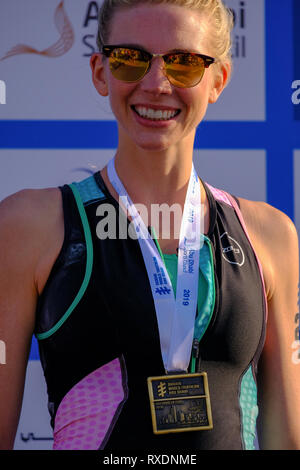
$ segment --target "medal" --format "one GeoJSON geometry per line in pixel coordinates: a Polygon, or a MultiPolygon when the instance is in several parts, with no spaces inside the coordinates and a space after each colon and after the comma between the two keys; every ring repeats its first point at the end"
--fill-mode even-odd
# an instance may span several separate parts
{"type": "Polygon", "coordinates": [[[160,434],[213,429],[212,417],[207,377],[207,373],[169,375],[157,377],[151,377],[147,378],[153,428],[154,434],[160,434]]]}
{"type": "Polygon", "coordinates": [[[198,339],[194,337],[195,327],[195,316],[197,308],[200,249],[203,245],[204,237],[201,232],[201,199],[200,182],[193,165],[192,166],[182,219],[178,251],[178,262],[176,300],[167,269],[145,225],[118,176],[112,159],[108,164],[107,173],[110,181],[132,218],[143,257],[154,301],[158,325],[162,358],[166,371],[176,371],[175,375],[168,374],[164,376],[148,378],[148,386],[154,434],[212,429],[212,419],[207,377],[206,372],[186,374],[192,356],[192,370],[195,366],[194,343],[198,339]]]}

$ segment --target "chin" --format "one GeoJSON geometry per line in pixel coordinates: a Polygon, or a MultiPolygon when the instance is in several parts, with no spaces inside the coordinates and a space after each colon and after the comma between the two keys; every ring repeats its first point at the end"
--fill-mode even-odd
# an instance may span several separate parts
{"type": "Polygon", "coordinates": [[[177,143],[178,139],[176,139],[174,133],[173,135],[169,135],[157,132],[145,132],[147,133],[136,134],[134,140],[136,146],[146,151],[154,151],[158,152],[165,151],[177,143]]]}
{"type": "Polygon", "coordinates": [[[145,151],[161,152],[165,151],[172,146],[171,145],[169,142],[162,142],[154,141],[155,139],[150,142],[136,142],[136,145],[141,149],[145,151]]]}

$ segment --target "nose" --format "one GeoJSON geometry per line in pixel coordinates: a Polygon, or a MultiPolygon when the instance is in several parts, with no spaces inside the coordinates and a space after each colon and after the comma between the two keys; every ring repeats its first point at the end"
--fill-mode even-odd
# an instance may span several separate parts
{"type": "Polygon", "coordinates": [[[140,84],[141,89],[146,92],[154,94],[168,94],[172,93],[172,87],[166,75],[165,68],[164,60],[160,57],[156,57],[152,59],[149,70],[143,78],[140,84]]]}

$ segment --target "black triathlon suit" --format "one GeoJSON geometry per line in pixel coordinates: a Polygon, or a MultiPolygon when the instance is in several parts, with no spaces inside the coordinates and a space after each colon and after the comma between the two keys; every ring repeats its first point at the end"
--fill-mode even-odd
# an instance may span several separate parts
{"type": "MultiPolygon", "coordinates": [[[[210,227],[205,239],[211,256],[206,257],[208,266],[203,266],[201,294],[196,315],[202,315],[200,309],[208,309],[206,300],[210,299],[210,311],[199,345],[196,372],[207,372],[213,423],[213,429],[161,434],[153,434],[147,378],[165,375],[161,353],[158,327],[153,298],[138,240],[129,237],[99,238],[99,223],[104,222],[111,207],[116,213],[116,234],[122,220],[130,223],[116,201],[110,194],[99,172],[80,182],[61,187],[64,214],[65,236],[61,250],[38,302],[35,333],[38,340],[40,357],[47,385],[49,411],[54,432],[54,449],[157,450],[173,450],[186,449],[201,450],[254,449],[256,418],[258,413],[256,378],[258,361],[265,341],[266,309],[265,292],[260,265],[249,239],[235,198],[203,182],[208,199],[210,211],[210,227]],[[211,262],[210,283],[205,283],[205,273],[209,272],[211,262]]],[[[173,258],[176,267],[176,255],[169,255],[168,269],[173,258]]]]}

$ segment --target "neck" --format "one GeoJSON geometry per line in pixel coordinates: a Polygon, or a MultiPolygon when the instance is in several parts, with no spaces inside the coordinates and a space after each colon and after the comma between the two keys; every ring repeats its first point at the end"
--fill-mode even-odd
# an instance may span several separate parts
{"type": "Polygon", "coordinates": [[[171,204],[175,202],[183,204],[190,176],[192,165],[193,147],[189,148],[170,148],[165,151],[158,152],[141,149],[127,150],[125,154],[120,147],[116,153],[115,162],[116,170],[128,193],[134,203],[153,203],[159,204],[166,203],[171,204]]]}
{"type": "MultiPolygon", "coordinates": [[[[142,149],[126,149],[125,153],[119,145],[115,160],[115,166],[118,175],[134,204],[143,204],[147,209],[149,214],[151,214],[151,205],[156,204],[166,204],[170,207],[174,204],[179,204],[183,210],[192,166],[193,146],[186,145],[178,151],[170,148],[166,151],[162,152],[149,151],[142,149]]],[[[161,248],[166,253],[175,253],[178,245],[177,237],[171,236],[169,240],[162,240],[161,248]]],[[[207,233],[209,222],[209,217],[205,192],[201,184],[201,196],[202,204],[205,204],[204,214],[205,218],[205,233],[207,233]]],[[[118,195],[115,191],[108,178],[106,167],[101,172],[104,181],[113,197],[118,200],[118,195]]],[[[173,225],[173,218],[171,224],[171,234],[179,233],[181,219],[175,221],[180,225],[173,225]]],[[[162,235],[160,230],[155,230],[159,239],[162,235]]],[[[156,228],[155,223],[151,224],[156,228]]]]}

